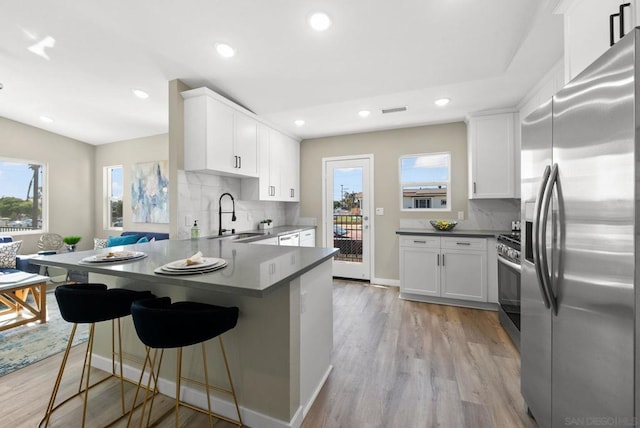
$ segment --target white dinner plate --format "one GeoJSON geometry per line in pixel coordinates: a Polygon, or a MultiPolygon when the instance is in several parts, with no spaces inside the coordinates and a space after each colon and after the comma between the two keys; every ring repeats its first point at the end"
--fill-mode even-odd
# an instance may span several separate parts
{"type": "Polygon", "coordinates": [[[226,267],[228,263],[224,260],[223,263],[211,266],[206,268],[195,270],[165,270],[165,266],[159,267],[154,270],[154,273],[164,275],[188,275],[203,274],[212,272],[226,267]]]}
{"type": "Polygon", "coordinates": [[[87,257],[83,258],[81,262],[92,263],[100,263],[132,260],[142,258],[147,256],[144,252],[136,251],[113,251],[87,257]]]}
{"type": "Polygon", "coordinates": [[[205,268],[212,267],[225,261],[219,258],[209,257],[203,257],[203,262],[191,265],[187,265],[186,261],[187,259],[178,260],[166,264],[162,267],[171,270],[196,270],[205,268]]]}

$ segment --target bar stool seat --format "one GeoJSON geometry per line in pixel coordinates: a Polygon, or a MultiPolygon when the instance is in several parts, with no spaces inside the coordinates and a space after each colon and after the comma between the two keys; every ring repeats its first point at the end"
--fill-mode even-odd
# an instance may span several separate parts
{"type": "MultiPolygon", "coordinates": [[[[157,393],[157,381],[164,350],[170,348],[177,348],[177,357],[175,418],[177,427],[180,406],[186,407],[209,416],[210,425],[213,426],[213,417],[220,419],[242,427],[242,420],[221,335],[236,326],[239,314],[238,307],[224,307],[196,302],[180,302],[172,303],[169,297],[153,298],[132,302],[131,312],[136,332],[147,348],[145,360],[134,402],[136,402],[139,389],[148,363],[151,372],[146,388],[140,420],[140,427],[143,422],[147,396],[151,390],[157,393]],[[229,384],[229,389],[209,385],[205,342],[218,336],[229,384]],[[182,376],[182,347],[201,344],[204,374],[204,384],[182,376]],[[191,381],[205,386],[208,406],[206,410],[180,400],[181,380],[191,381]],[[233,397],[237,415],[237,420],[213,412],[211,408],[210,389],[227,393],[233,397]],[[152,378],[156,382],[152,389],[151,384],[152,378]],[[150,349],[154,349],[153,358],[150,349]],[[160,356],[158,360],[158,350],[160,350],[160,356]]],[[[150,422],[154,396],[152,396],[147,417],[147,427],[150,422]]],[[[129,425],[134,411],[132,407],[129,417],[129,425]]],[[[160,419],[169,414],[166,412],[160,419]]]]}
{"type": "Polygon", "coordinates": [[[47,426],[52,413],[61,406],[84,392],[82,427],[85,425],[88,395],[90,389],[112,377],[118,377],[120,381],[122,416],[126,415],[124,399],[124,392],[120,318],[131,314],[131,304],[138,299],[147,299],[155,297],[150,291],[136,291],[124,289],[108,289],[107,285],[95,283],[59,285],[55,290],[55,295],[61,315],[64,320],[73,324],[73,326],[49,402],[46,412],[39,426],[47,426]],[[69,354],[78,324],[90,324],[89,335],[78,392],[54,406],[69,354]],[[111,374],[98,382],[90,385],[90,372],[95,332],[95,322],[112,320],[112,370],[111,374]],[[115,351],[115,323],[116,319],[118,324],[118,352],[115,351]],[[115,354],[119,355],[119,373],[116,374],[115,354]]]}

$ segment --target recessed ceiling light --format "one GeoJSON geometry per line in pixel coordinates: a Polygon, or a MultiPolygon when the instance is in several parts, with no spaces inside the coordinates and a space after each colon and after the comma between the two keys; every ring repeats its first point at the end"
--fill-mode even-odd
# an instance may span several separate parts
{"type": "Polygon", "coordinates": [[[224,57],[225,58],[230,58],[234,56],[235,54],[235,49],[229,45],[224,43],[218,43],[214,46],[216,46],[216,50],[220,56],[224,57]]]}
{"type": "Polygon", "coordinates": [[[434,102],[436,105],[441,107],[447,105],[451,100],[448,98],[442,98],[434,101],[434,102]]]}
{"type": "Polygon", "coordinates": [[[45,123],[52,123],[55,121],[51,118],[46,116],[40,116],[40,120],[45,123]]]}
{"type": "Polygon", "coordinates": [[[133,89],[132,91],[135,96],[141,99],[147,99],[149,96],[150,95],[146,92],[142,90],[138,89],[133,89]]]}
{"type": "Polygon", "coordinates": [[[301,119],[298,119],[294,121],[295,125],[300,127],[304,125],[305,123],[305,121],[301,119]]]}
{"type": "Polygon", "coordinates": [[[331,25],[331,20],[327,14],[323,12],[316,12],[309,17],[309,24],[314,30],[319,31],[324,31],[328,29],[331,25]]]}
{"type": "Polygon", "coordinates": [[[363,118],[365,118],[369,116],[371,112],[368,110],[362,110],[358,112],[358,115],[363,118]]]}

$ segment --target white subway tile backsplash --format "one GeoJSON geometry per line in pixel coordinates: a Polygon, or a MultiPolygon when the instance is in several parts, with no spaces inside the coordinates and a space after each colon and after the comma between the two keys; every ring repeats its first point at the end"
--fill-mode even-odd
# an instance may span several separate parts
{"type": "MultiPolygon", "coordinates": [[[[263,201],[241,201],[241,182],[239,178],[222,176],[191,172],[178,171],[178,211],[179,225],[178,238],[183,239],[190,237],[191,224],[187,227],[184,223],[184,217],[189,216],[198,221],[201,236],[217,235],[219,227],[218,220],[219,197],[226,192],[230,193],[235,197],[237,222],[231,222],[231,214],[223,214],[222,221],[225,228],[240,231],[256,229],[259,222],[264,219],[272,219],[276,225],[296,224],[299,211],[299,203],[294,203],[263,201]]],[[[223,210],[228,211],[231,205],[229,200],[225,198],[223,202],[223,210]]]]}

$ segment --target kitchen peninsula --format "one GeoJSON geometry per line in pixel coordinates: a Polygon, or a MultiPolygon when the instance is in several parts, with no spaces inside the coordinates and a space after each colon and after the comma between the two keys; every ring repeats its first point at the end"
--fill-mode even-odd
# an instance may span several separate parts
{"type": "MultiPolygon", "coordinates": [[[[100,282],[112,287],[124,287],[136,290],[149,290],[158,296],[169,296],[174,301],[197,301],[224,306],[237,306],[241,310],[237,327],[224,335],[225,345],[245,425],[256,427],[298,427],[331,370],[330,358],[333,339],[332,290],[332,258],[337,250],[328,248],[288,247],[249,244],[224,238],[220,239],[201,238],[194,240],[168,240],[111,248],[110,251],[127,250],[144,252],[146,257],[128,262],[100,263],[84,263],[81,259],[107,251],[101,250],[60,254],[32,259],[32,263],[89,272],[89,282],[100,282]],[[199,251],[205,256],[225,259],[229,264],[220,270],[205,274],[170,276],[153,273],[155,269],[169,262],[189,257],[199,251]]],[[[110,371],[110,325],[97,325],[94,366],[110,371]]],[[[129,316],[123,323],[123,342],[125,356],[143,357],[144,351],[129,316]]],[[[160,382],[161,392],[173,397],[175,372],[174,353],[168,353],[163,364],[160,382]]],[[[210,377],[214,383],[225,385],[217,342],[209,342],[210,377]]],[[[191,356],[185,348],[184,369],[189,377],[199,379],[200,355],[196,349],[191,356]]],[[[186,400],[207,407],[198,388],[187,385],[183,394],[186,400]]],[[[233,403],[218,398],[213,404],[221,414],[233,415],[233,403]]],[[[125,376],[137,380],[139,364],[125,364],[125,376]]]]}

